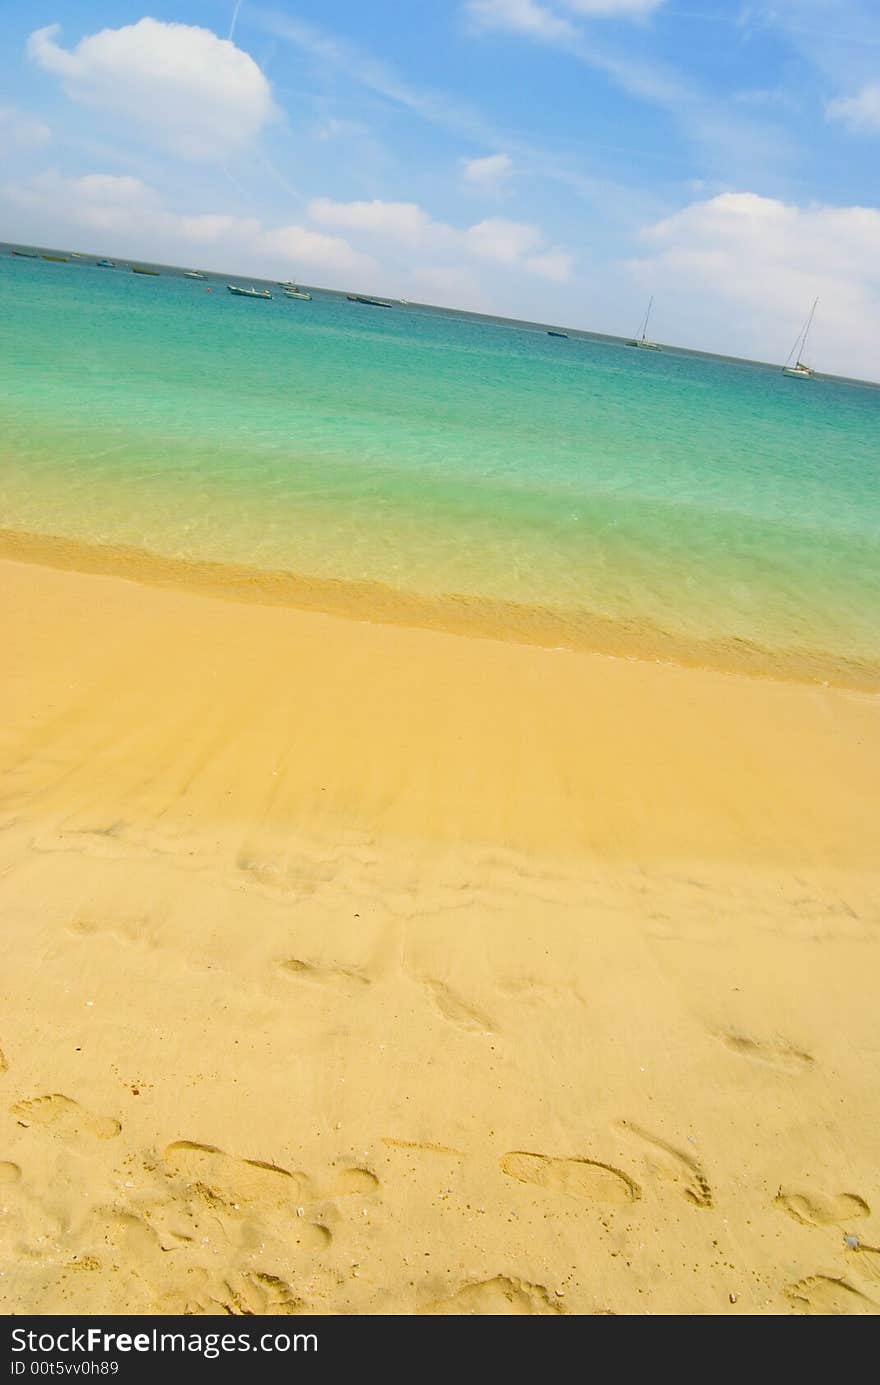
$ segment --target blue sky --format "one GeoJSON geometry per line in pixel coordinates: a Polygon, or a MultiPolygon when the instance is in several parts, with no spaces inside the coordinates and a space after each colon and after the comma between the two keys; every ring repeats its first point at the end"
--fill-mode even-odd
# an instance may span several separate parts
{"type": "Polygon", "coordinates": [[[0,99],[0,234],[10,238],[364,290],[624,334],[636,329],[649,294],[655,295],[654,332],[661,340],[768,359],[784,357],[816,294],[821,298],[810,352],[818,368],[880,379],[880,4],[872,0],[286,0],[34,1],[1,5],[3,87],[0,99]]]}

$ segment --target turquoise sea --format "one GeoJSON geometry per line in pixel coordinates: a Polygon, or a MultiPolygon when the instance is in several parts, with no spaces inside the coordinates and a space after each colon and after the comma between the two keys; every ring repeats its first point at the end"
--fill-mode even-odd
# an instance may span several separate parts
{"type": "Polygon", "coordinates": [[[80,260],[61,263],[12,257],[0,248],[0,529],[98,547],[110,571],[119,550],[140,550],[147,581],[152,560],[186,560],[196,580],[203,563],[230,565],[253,578],[250,600],[310,592],[310,603],[333,609],[342,591],[366,618],[398,618],[532,640],[877,687],[880,664],[880,388],[832,379],[789,380],[777,368],[669,350],[653,353],[583,333],[551,338],[544,327],[409,305],[377,309],[316,289],[312,300],[247,301],[227,294],[225,277],[188,280],[174,270],[150,278],[80,260]]]}

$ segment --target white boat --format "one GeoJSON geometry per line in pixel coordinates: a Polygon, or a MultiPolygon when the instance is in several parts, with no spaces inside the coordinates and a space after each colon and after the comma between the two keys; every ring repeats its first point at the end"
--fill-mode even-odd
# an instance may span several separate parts
{"type": "Polygon", "coordinates": [[[813,304],[808,318],[797,338],[782,371],[783,375],[793,378],[811,378],[814,374],[813,369],[805,363],[801,358],[804,353],[806,343],[818,301],[818,297],[813,304]]]}
{"type": "Polygon", "coordinates": [[[653,303],[653,297],[651,297],[643,324],[642,325],[641,334],[635,339],[630,340],[627,344],[634,347],[657,351],[661,349],[659,345],[647,339],[646,333],[653,303]]]}
{"type": "Polygon", "coordinates": [[[183,276],[189,279],[203,280],[206,276],[204,274],[198,271],[186,271],[183,276]]]}
{"type": "Polygon", "coordinates": [[[228,283],[227,288],[229,292],[235,295],[244,297],[271,300],[273,295],[267,289],[263,290],[258,290],[254,287],[246,288],[229,284],[228,283]]]}
{"type": "Polygon", "coordinates": [[[285,284],[281,286],[285,297],[308,301],[312,301],[312,295],[292,284],[285,284]]]}

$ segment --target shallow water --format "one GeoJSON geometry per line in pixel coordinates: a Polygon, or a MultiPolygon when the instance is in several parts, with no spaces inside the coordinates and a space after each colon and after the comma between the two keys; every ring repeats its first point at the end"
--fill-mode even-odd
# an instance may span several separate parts
{"type": "Polygon", "coordinates": [[[248,577],[259,600],[263,573],[279,599],[346,590],[363,614],[387,616],[399,598],[402,618],[450,625],[443,611],[496,635],[677,658],[735,668],[759,649],[762,670],[870,685],[880,656],[880,389],[831,379],[788,380],[775,368],[674,352],[648,353],[589,335],[550,338],[543,328],[407,306],[384,311],[316,291],[313,301],[250,302],[227,294],[224,279],[150,278],[86,263],[15,259],[0,256],[0,524],[6,530],[105,546],[109,559],[122,548],[191,566],[216,562],[248,577]]]}

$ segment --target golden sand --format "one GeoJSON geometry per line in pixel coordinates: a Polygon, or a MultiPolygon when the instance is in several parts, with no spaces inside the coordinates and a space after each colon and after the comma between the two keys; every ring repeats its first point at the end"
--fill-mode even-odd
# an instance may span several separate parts
{"type": "Polygon", "coordinates": [[[877,1313],[880,1309],[880,1181],[877,854],[880,706],[870,694],[482,640],[152,588],[114,578],[4,561],[0,567],[5,672],[0,687],[0,908],[5,932],[0,1050],[0,1312],[683,1313],[877,1313]]]}

